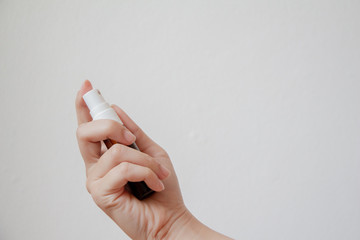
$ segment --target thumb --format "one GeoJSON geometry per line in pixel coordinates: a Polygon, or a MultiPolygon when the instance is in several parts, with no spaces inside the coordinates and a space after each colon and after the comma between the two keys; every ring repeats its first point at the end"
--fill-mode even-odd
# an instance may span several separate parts
{"type": "Polygon", "coordinates": [[[148,137],[142,129],[118,106],[113,104],[111,106],[116,112],[120,118],[126,128],[132,132],[136,137],[136,143],[139,147],[140,151],[150,155],[150,156],[154,157],[165,153],[165,151],[149,137],[148,137]]]}

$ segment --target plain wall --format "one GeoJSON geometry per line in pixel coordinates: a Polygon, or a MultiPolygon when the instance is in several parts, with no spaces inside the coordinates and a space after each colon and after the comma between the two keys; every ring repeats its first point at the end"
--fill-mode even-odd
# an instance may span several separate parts
{"type": "Polygon", "coordinates": [[[337,239],[356,240],[360,238],[360,2],[344,0],[266,1],[173,1],[169,0],[117,1],[32,1],[0,0],[0,107],[1,115],[0,162],[0,240],[38,239],[51,240],[76,239],[129,239],[95,204],[85,189],[85,168],[77,146],[75,134],[77,126],[73,99],[83,80],[90,79],[102,92],[109,102],[118,104],[156,141],[170,154],[179,179],[185,202],[191,212],[207,225],[236,239],[282,240],[295,239],[337,239]]]}

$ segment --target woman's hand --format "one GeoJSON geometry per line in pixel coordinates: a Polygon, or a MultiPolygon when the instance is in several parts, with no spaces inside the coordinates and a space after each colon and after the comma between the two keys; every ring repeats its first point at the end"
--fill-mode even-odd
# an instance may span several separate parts
{"type": "Polygon", "coordinates": [[[76,97],[76,106],[78,122],[77,137],[80,150],[85,163],[87,176],[86,187],[96,203],[108,216],[112,218],[123,231],[133,239],[188,239],[194,239],[206,236],[220,236],[199,222],[186,208],[184,204],[175,172],[168,155],[164,150],[147,136],[123,110],[116,106],[112,106],[122,121],[124,125],[112,120],[100,120],[92,121],[89,111],[82,97],[87,92],[92,89],[90,82],[85,81],[76,97]],[[144,181],[155,193],[147,199],[140,201],[124,188],[128,181],[137,182],[144,181]],[[110,139],[119,142],[106,151],[102,140],[110,139]],[[127,147],[136,140],[140,151],[127,147]],[[211,233],[217,235],[207,235],[211,233]]]}

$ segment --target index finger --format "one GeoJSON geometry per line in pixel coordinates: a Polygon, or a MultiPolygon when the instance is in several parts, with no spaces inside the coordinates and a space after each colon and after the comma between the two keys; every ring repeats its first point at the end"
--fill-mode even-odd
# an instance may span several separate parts
{"type": "Polygon", "coordinates": [[[93,88],[89,80],[85,80],[82,85],[80,89],[77,94],[75,102],[76,111],[77,115],[78,125],[82,124],[83,123],[88,122],[92,120],[92,118],[89,112],[88,108],[83,99],[82,96],[93,88]]]}

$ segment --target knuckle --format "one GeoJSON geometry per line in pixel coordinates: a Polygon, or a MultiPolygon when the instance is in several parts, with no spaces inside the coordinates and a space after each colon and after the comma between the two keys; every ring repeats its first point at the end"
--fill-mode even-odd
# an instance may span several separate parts
{"type": "Polygon", "coordinates": [[[113,158],[115,158],[119,157],[122,153],[124,149],[124,147],[120,144],[114,144],[110,149],[110,150],[112,154],[113,158]]]}
{"type": "Polygon", "coordinates": [[[113,131],[116,127],[117,129],[118,123],[116,121],[112,120],[107,120],[105,124],[104,125],[105,129],[108,131],[113,131]]]}
{"type": "Polygon", "coordinates": [[[160,163],[153,158],[151,157],[149,157],[149,161],[150,163],[153,167],[158,168],[160,167],[160,163]]]}
{"type": "Polygon", "coordinates": [[[148,160],[147,159],[149,165],[148,165],[151,169],[156,170],[160,168],[160,164],[155,160],[153,158],[149,157],[148,160]]]}
{"type": "Polygon", "coordinates": [[[145,157],[145,161],[149,163],[150,163],[154,162],[153,158],[151,156],[147,155],[145,157]]]}
{"type": "Polygon", "coordinates": [[[122,175],[126,174],[129,170],[130,166],[130,163],[126,162],[124,162],[120,164],[120,174],[122,175]]]}
{"type": "Polygon", "coordinates": [[[160,163],[155,160],[155,159],[150,156],[147,156],[146,158],[146,162],[148,163],[151,168],[155,170],[160,168],[160,163]]]}
{"type": "Polygon", "coordinates": [[[142,130],[139,126],[136,125],[132,130],[132,131],[134,134],[134,135],[138,136],[139,135],[143,135],[144,134],[142,130]]]}
{"type": "Polygon", "coordinates": [[[153,162],[153,164],[156,169],[160,169],[160,165],[162,165],[160,163],[154,160],[152,160],[153,162]]]}
{"type": "Polygon", "coordinates": [[[151,170],[147,168],[146,167],[145,174],[145,178],[150,178],[152,175],[153,174],[151,170]]]}

